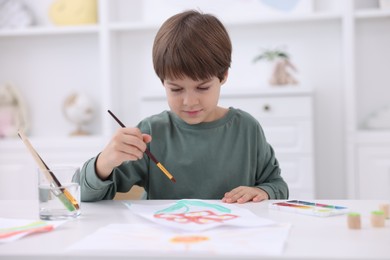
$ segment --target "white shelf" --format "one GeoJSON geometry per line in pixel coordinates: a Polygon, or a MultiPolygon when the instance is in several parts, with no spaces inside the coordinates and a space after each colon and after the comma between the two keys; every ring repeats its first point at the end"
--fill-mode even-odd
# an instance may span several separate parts
{"type": "MultiPolygon", "coordinates": [[[[97,155],[104,147],[107,140],[101,137],[91,136],[87,136],[85,137],[73,137],[55,138],[29,137],[30,142],[34,148],[48,165],[59,164],[76,164],[80,166],[87,160],[92,157],[97,155]]],[[[0,164],[0,168],[3,173],[9,168],[21,169],[16,166],[27,167],[29,171],[37,167],[31,155],[23,143],[19,138],[11,138],[13,139],[0,140],[0,164]]],[[[8,174],[12,174],[12,172],[7,172],[8,174]]],[[[20,174],[20,172],[16,172],[15,174],[20,174]]]]}
{"type": "Polygon", "coordinates": [[[6,29],[0,30],[0,37],[23,36],[32,36],[55,35],[59,35],[64,34],[62,35],[73,34],[93,34],[99,32],[99,25],[89,25],[87,26],[71,26],[57,27],[51,26],[43,27],[32,27],[20,29],[6,29]]]}
{"type": "Polygon", "coordinates": [[[390,142],[390,129],[376,130],[371,130],[359,130],[357,133],[356,137],[356,141],[358,144],[379,145],[389,146],[390,142]]]}
{"type": "MultiPolygon", "coordinates": [[[[317,13],[305,14],[283,15],[270,17],[251,19],[227,20],[223,23],[228,27],[233,26],[242,26],[274,24],[307,22],[324,21],[340,20],[342,17],[340,13],[332,12],[319,12],[317,13]]],[[[0,29],[0,37],[21,36],[34,36],[47,35],[70,34],[79,34],[98,33],[102,28],[98,25],[82,25],[78,26],[32,26],[27,28],[5,29],[0,29]]],[[[152,30],[156,30],[160,27],[161,23],[138,21],[136,22],[111,22],[107,24],[110,31],[133,31],[152,30]]],[[[389,16],[389,12],[367,12],[372,14],[372,16],[389,16]]]]}
{"type": "MultiPolygon", "coordinates": [[[[63,147],[67,148],[74,147],[88,147],[94,144],[99,144],[103,141],[107,141],[101,136],[96,136],[90,135],[92,136],[80,136],[58,137],[38,137],[30,136],[28,137],[30,141],[33,146],[42,147],[63,147]]],[[[19,138],[15,137],[15,138],[0,139],[0,151],[9,151],[17,147],[23,147],[23,142],[19,138]]]]}
{"type": "Polygon", "coordinates": [[[113,31],[133,31],[152,30],[156,30],[158,29],[160,25],[158,24],[153,23],[137,22],[125,22],[117,23],[119,22],[115,23],[111,23],[109,26],[109,29],[113,31]]]}
{"type": "Polygon", "coordinates": [[[258,25],[277,24],[290,23],[311,22],[322,21],[326,21],[341,20],[342,17],[340,13],[334,12],[312,12],[314,13],[304,14],[283,15],[261,18],[261,17],[253,19],[253,18],[248,19],[234,20],[225,20],[224,23],[228,26],[237,26],[258,25]]]}
{"type": "Polygon", "coordinates": [[[355,17],[358,19],[362,19],[381,18],[390,18],[390,10],[373,9],[370,9],[366,10],[360,10],[355,12],[355,17]]]}
{"type": "MultiPolygon", "coordinates": [[[[317,12],[319,13],[302,14],[286,15],[282,15],[270,17],[260,18],[262,17],[257,18],[233,20],[232,19],[224,20],[224,24],[228,27],[258,25],[277,24],[290,23],[309,22],[324,21],[341,20],[341,14],[334,12],[317,12]]],[[[151,30],[157,30],[161,25],[161,23],[153,22],[146,22],[141,21],[137,22],[119,22],[109,23],[109,29],[113,31],[128,31],[151,30]]]]}

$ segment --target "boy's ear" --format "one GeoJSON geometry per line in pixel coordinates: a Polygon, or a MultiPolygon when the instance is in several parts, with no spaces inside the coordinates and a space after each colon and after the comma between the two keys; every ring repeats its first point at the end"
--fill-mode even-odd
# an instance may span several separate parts
{"type": "Polygon", "coordinates": [[[221,84],[223,84],[227,81],[228,75],[228,69],[225,73],[223,80],[222,79],[221,84]]]}

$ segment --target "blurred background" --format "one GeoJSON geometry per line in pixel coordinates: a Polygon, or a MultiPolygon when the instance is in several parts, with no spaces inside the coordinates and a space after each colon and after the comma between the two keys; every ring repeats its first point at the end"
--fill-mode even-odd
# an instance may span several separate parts
{"type": "Polygon", "coordinates": [[[101,150],[117,127],[106,111],[110,109],[127,125],[136,125],[142,118],[168,108],[161,83],[153,71],[151,52],[154,37],[160,25],[170,16],[183,10],[194,9],[216,15],[226,26],[233,44],[233,59],[228,81],[224,86],[221,95],[221,105],[241,108],[253,114],[260,122],[270,143],[275,149],[283,174],[291,189],[291,198],[304,199],[390,199],[390,81],[388,73],[390,66],[390,0],[216,0],[210,1],[200,0],[0,0],[0,199],[18,199],[35,198],[36,165],[17,136],[17,129],[24,129],[32,144],[49,166],[55,164],[81,164],[101,150]]]}

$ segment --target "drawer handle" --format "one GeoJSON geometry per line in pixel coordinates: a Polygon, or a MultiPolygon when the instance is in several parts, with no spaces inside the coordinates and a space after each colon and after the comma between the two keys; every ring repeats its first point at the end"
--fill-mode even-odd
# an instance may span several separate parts
{"type": "Polygon", "coordinates": [[[267,112],[271,110],[271,109],[270,105],[267,104],[263,106],[263,110],[267,112]]]}

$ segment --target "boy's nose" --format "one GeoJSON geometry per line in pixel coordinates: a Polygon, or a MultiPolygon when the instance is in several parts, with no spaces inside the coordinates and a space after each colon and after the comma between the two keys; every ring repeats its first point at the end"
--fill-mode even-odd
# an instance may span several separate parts
{"type": "Polygon", "coordinates": [[[183,100],[183,104],[187,106],[189,106],[194,105],[198,103],[198,98],[193,94],[189,93],[185,95],[183,100]]]}

